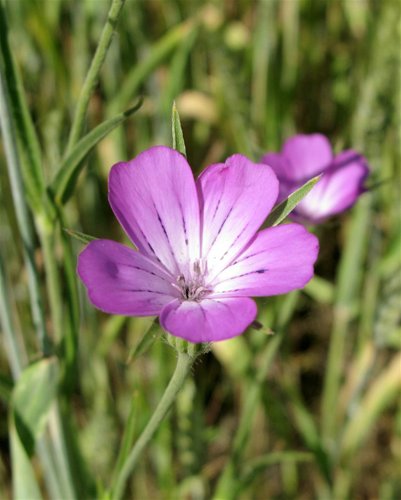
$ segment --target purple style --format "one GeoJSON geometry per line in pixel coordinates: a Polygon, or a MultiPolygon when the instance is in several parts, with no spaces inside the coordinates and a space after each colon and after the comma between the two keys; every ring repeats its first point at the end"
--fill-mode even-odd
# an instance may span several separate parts
{"type": "Polygon", "coordinates": [[[292,214],[298,218],[310,223],[320,223],[329,217],[340,213],[351,207],[365,190],[363,184],[369,172],[366,160],[363,156],[352,150],[346,150],[333,157],[331,145],[326,137],[320,134],[300,135],[294,136],[286,141],[280,153],[267,153],[260,161],[272,167],[280,182],[279,202],[285,199],[294,191],[316,175],[323,173],[322,177],[309,193],[297,206],[292,214]]]}
{"type": "Polygon", "coordinates": [[[210,165],[195,182],[190,166],[181,154],[167,147],[158,146],[145,151],[129,162],[114,164],[109,177],[109,202],[117,218],[138,251],[110,240],[93,240],[79,255],[78,274],[87,288],[90,300],[98,308],[108,313],[135,316],[159,315],[162,327],[169,333],[195,343],[224,340],[240,334],[257,318],[257,308],[251,297],[282,294],[304,286],[313,277],[313,267],[318,251],[318,240],[299,224],[289,224],[257,231],[276,202],[279,188],[277,177],[268,165],[254,163],[238,153],[232,156],[223,164],[210,165]]]}

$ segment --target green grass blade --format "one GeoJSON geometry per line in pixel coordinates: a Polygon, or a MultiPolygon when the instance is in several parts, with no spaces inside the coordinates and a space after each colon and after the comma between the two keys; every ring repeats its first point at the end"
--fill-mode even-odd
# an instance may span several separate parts
{"type": "Polygon", "coordinates": [[[135,105],[128,110],[100,124],[79,141],[63,161],[54,180],[51,185],[51,189],[55,197],[56,203],[63,204],[67,202],[73,191],[78,176],[83,167],[82,161],[91,150],[109,133],[140,108],[142,104],[142,98],[135,105]]]}
{"type": "Polygon", "coordinates": [[[319,175],[311,179],[298,189],[291,194],[288,198],[275,207],[269,216],[266,220],[263,226],[265,227],[276,226],[282,222],[294,209],[311,190],[320,179],[322,175],[319,175]]]}
{"type": "Polygon", "coordinates": [[[138,392],[136,391],[132,394],[132,398],[129,415],[125,424],[125,427],[115,467],[113,474],[113,483],[115,482],[126,460],[133,445],[134,441],[135,433],[138,417],[138,411],[139,407],[138,402],[138,392]]]}
{"type": "Polygon", "coordinates": [[[344,360],[344,353],[347,334],[352,316],[352,308],[358,296],[363,270],[363,265],[366,252],[370,223],[370,217],[369,198],[359,201],[352,218],[339,267],[336,288],[336,294],[334,308],[334,321],[329,350],[328,360],[326,369],[322,402],[322,432],[327,446],[334,446],[336,442],[336,428],[338,424],[336,406],[340,386],[344,360]]]}
{"type": "Polygon", "coordinates": [[[57,396],[60,373],[58,360],[53,356],[52,358],[44,358],[27,367],[22,373],[15,386],[12,396],[12,418],[19,443],[23,448],[28,458],[33,455],[36,443],[39,445],[38,450],[42,458],[50,459],[52,463],[46,466],[56,470],[57,477],[56,481],[57,497],[75,499],[74,486],[70,476],[70,470],[64,447],[64,438],[57,408],[57,396]],[[52,440],[47,442],[47,436],[42,433],[47,425],[52,440]],[[43,457],[43,445],[46,445],[46,456],[43,457]]]}
{"type": "Polygon", "coordinates": [[[44,430],[50,410],[52,404],[55,399],[57,392],[59,368],[56,358],[45,358],[27,367],[22,373],[14,389],[12,397],[13,416],[15,420],[16,428],[18,434],[25,449],[30,456],[33,453],[35,442],[44,430]]]}
{"type": "Polygon", "coordinates": [[[285,389],[297,430],[302,438],[307,448],[314,454],[316,462],[324,478],[328,485],[331,485],[332,481],[331,465],[328,456],[326,452],[316,424],[313,416],[305,405],[297,388],[292,382],[289,376],[287,376],[287,381],[285,385],[285,389]]]}
{"type": "Polygon", "coordinates": [[[27,361],[27,357],[22,345],[18,340],[12,320],[10,298],[10,292],[7,281],[6,268],[3,262],[2,256],[0,253],[0,323],[3,333],[5,346],[9,364],[14,379],[18,378],[23,368],[27,361]]]}
{"type": "Polygon", "coordinates": [[[134,66],[132,70],[125,79],[118,94],[108,107],[110,114],[114,114],[117,109],[121,109],[128,105],[131,100],[136,94],[140,86],[154,69],[158,66],[171,51],[181,43],[183,39],[187,36],[193,28],[193,22],[190,20],[184,22],[171,30],[157,42],[153,46],[149,54],[145,59],[134,66]]]}
{"type": "Polygon", "coordinates": [[[34,473],[34,471],[28,455],[17,433],[13,419],[11,417],[9,427],[11,454],[12,472],[13,498],[18,499],[28,499],[32,500],[43,499],[34,473]]]}
{"type": "Polygon", "coordinates": [[[392,360],[388,366],[371,385],[365,396],[360,403],[357,410],[353,413],[352,417],[344,431],[342,442],[342,455],[347,459],[352,459],[356,451],[363,441],[368,435],[374,424],[383,411],[400,396],[401,386],[401,378],[400,374],[401,364],[401,353],[398,353],[392,360]]]}
{"type": "Polygon", "coordinates": [[[161,332],[161,328],[159,322],[154,320],[156,319],[152,317],[149,325],[145,330],[141,338],[135,346],[129,352],[127,360],[127,364],[132,362],[136,360],[140,356],[150,349],[156,339],[160,336],[161,332]]]}
{"type": "Polygon", "coordinates": [[[8,39],[8,27],[4,5],[0,1],[0,52],[1,70],[3,74],[4,81],[3,85],[7,90],[9,96],[10,106],[10,112],[15,123],[15,128],[24,158],[21,164],[23,177],[28,194],[28,198],[32,206],[37,210],[43,210],[43,195],[45,192],[45,182],[42,167],[40,146],[27,105],[20,76],[12,54],[8,39]]]}
{"type": "Polygon", "coordinates": [[[4,75],[0,71],[0,124],[2,132],[8,171],[12,194],[19,230],[23,244],[23,250],[25,263],[28,275],[28,283],[30,295],[33,320],[40,347],[45,354],[49,351],[50,343],[47,336],[44,317],[44,311],[40,288],[40,283],[35,260],[35,240],[30,217],[26,203],[26,199],[21,172],[20,161],[16,143],[15,132],[12,120],[9,100],[4,79],[4,75]]]}
{"type": "Polygon", "coordinates": [[[99,73],[106,56],[121,10],[124,4],[125,0],[113,0],[109,11],[107,17],[106,23],[104,27],[94,56],[92,61],[86,78],[79,97],[68,141],[67,150],[67,155],[71,152],[73,147],[78,141],[84,126],[85,117],[91,95],[99,77],[99,73]]]}
{"type": "Polygon", "coordinates": [[[178,111],[174,101],[172,109],[172,137],[173,149],[178,151],[186,157],[186,150],[184,138],[180,119],[178,111]]]}
{"type": "Polygon", "coordinates": [[[273,452],[252,460],[246,465],[243,475],[240,481],[240,489],[250,484],[255,479],[257,475],[264,471],[271,465],[286,463],[291,462],[291,463],[302,462],[309,462],[313,460],[313,456],[310,452],[294,451],[284,451],[280,452],[273,452]]]}
{"type": "Polygon", "coordinates": [[[97,239],[97,238],[75,230],[64,228],[64,232],[68,234],[70,236],[74,238],[82,243],[87,244],[91,241],[93,241],[97,239]]]}

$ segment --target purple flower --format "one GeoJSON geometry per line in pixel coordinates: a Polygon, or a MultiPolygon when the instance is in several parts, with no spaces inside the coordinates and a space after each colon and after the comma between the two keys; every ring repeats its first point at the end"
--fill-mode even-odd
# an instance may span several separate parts
{"type": "Polygon", "coordinates": [[[109,201],[116,216],[138,251],[109,240],[93,240],[79,256],[78,273],[88,290],[89,298],[94,305],[107,313],[138,316],[159,315],[162,328],[174,335],[196,343],[222,340],[241,334],[257,317],[256,303],[249,297],[282,294],[303,286],[311,279],[318,250],[318,240],[300,225],[290,224],[257,231],[275,204],[278,194],[278,180],[269,166],[254,163],[239,154],[231,156],[225,163],[209,166],[195,181],[185,157],[168,147],[158,146],[145,151],[129,162],[114,165],[109,176],[109,201]]]}
{"type": "Polygon", "coordinates": [[[292,137],[285,142],[281,153],[268,153],[260,160],[273,168],[280,182],[279,202],[286,198],[294,191],[316,175],[323,173],[322,177],[309,193],[297,206],[292,214],[298,218],[314,223],[319,223],[331,216],[342,212],[352,206],[360,195],[364,192],[363,184],[369,172],[366,160],[363,156],[352,150],[346,150],[334,157],[328,140],[324,135],[318,134],[306,135],[300,134],[292,137]]]}

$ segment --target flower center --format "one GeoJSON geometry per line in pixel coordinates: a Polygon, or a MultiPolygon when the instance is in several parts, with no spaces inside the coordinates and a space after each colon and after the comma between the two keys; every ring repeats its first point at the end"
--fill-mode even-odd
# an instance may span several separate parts
{"type": "Polygon", "coordinates": [[[181,294],[183,300],[194,301],[199,301],[201,300],[212,291],[205,283],[206,266],[200,261],[196,261],[193,266],[193,271],[190,277],[185,278],[184,274],[177,275],[176,283],[173,283],[173,287],[177,289],[181,294]]]}

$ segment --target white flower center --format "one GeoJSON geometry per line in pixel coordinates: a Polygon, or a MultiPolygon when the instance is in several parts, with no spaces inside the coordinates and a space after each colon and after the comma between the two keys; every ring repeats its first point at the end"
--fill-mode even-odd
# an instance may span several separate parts
{"type": "Polygon", "coordinates": [[[205,277],[207,273],[207,266],[205,261],[197,260],[193,265],[193,269],[189,277],[185,277],[184,274],[177,275],[176,283],[172,284],[181,294],[183,300],[194,301],[200,301],[213,290],[205,284],[205,277]]]}

